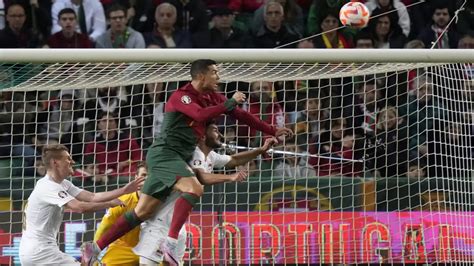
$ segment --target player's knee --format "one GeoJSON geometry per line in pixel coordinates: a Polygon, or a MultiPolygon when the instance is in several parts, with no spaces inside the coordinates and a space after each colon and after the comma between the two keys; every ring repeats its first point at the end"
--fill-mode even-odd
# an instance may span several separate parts
{"type": "Polygon", "coordinates": [[[201,197],[203,195],[204,191],[203,186],[200,184],[193,184],[191,193],[192,193],[198,196],[199,197],[201,197]]]}

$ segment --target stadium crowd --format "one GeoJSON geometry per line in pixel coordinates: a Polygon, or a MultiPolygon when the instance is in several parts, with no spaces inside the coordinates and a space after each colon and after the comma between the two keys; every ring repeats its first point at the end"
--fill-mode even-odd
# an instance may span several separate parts
{"type": "MultiPolygon", "coordinates": [[[[0,3],[0,48],[272,48],[282,46],[286,48],[430,48],[435,41],[435,48],[474,48],[474,1],[468,1],[455,23],[436,41],[463,1],[368,0],[364,1],[374,17],[366,28],[358,31],[348,28],[332,31],[340,26],[338,14],[340,8],[348,0],[243,0],[146,0],[142,1],[126,0],[37,0],[11,1],[5,0],[0,3]]],[[[251,167],[255,174],[267,163],[275,176],[304,177],[308,176],[385,177],[409,177],[417,179],[429,176],[470,177],[474,148],[472,117],[474,94],[462,89],[459,96],[465,104],[463,116],[449,114],[454,99],[437,97],[436,76],[424,74],[424,69],[401,73],[387,73],[383,76],[372,76],[288,82],[227,83],[222,89],[230,93],[237,89],[248,93],[250,99],[242,107],[259,117],[279,127],[290,125],[296,133],[295,138],[287,141],[282,149],[321,156],[289,156],[272,161],[268,158],[253,162],[251,167]],[[449,148],[454,143],[461,149],[449,148]]],[[[0,158],[21,158],[23,169],[15,175],[44,176],[44,169],[38,159],[42,144],[56,142],[67,145],[78,164],[75,176],[100,182],[135,174],[137,162],[143,159],[155,136],[160,133],[165,101],[171,92],[184,83],[169,82],[130,86],[77,90],[73,88],[56,92],[0,92],[0,158]]],[[[263,136],[229,119],[218,121],[226,142],[254,146],[259,145],[263,136]]],[[[474,86],[461,81],[448,84],[454,88],[474,86]]]]}

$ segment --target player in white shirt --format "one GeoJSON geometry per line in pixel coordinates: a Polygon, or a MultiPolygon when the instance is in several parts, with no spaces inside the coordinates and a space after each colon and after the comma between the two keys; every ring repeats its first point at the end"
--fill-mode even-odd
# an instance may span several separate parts
{"type": "Polygon", "coordinates": [[[38,181],[28,200],[25,210],[23,225],[23,232],[20,244],[19,253],[21,265],[25,266],[34,265],[81,265],[74,258],[60,251],[57,241],[58,234],[63,218],[65,208],[81,213],[95,211],[117,206],[123,203],[116,198],[122,195],[133,192],[140,188],[143,182],[143,178],[135,180],[123,187],[112,191],[99,193],[94,193],[78,188],[65,178],[69,177],[73,172],[73,167],[74,162],[66,147],[62,145],[52,145],[43,147],[42,159],[47,171],[46,175],[38,181]]]}
{"type": "MultiPolygon", "coordinates": [[[[260,155],[265,153],[277,140],[274,138],[267,139],[262,147],[254,150],[238,153],[231,156],[218,154],[213,150],[222,146],[220,140],[222,136],[219,132],[216,124],[210,123],[207,128],[206,134],[199,142],[193,155],[192,159],[189,163],[196,173],[200,181],[204,185],[209,185],[227,182],[239,182],[245,180],[247,176],[247,171],[238,171],[237,173],[229,175],[219,174],[212,174],[214,168],[220,168],[224,167],[231,168],[245,164],[260,155]]],[[[140,240],[136,247],[133,249],[136,254],[140,256],[140,266],[154,266],[163,261],[162,245],[170,243],[169,237],[167,237],[173,214],[174,206],[175,201],[179,198],[180,192],[174,190],[162,206],[160,206],[155,215],[141,225],[140,240]]],[[[176,257],[180,259],[180,263],[182,263],[186,247],[186,232],[184,226],[180,231],[174,250],[176,257]]]]}

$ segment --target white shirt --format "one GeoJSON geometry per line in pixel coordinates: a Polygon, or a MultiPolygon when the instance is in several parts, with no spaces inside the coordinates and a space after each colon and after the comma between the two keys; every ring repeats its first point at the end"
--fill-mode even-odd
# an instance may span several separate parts
{"type": "MultiPolygon", "coordinates": [[[[86,17],[86,27],[88,32],[87,35],[95,41],[98,37],[106,32],[106,24],[105,13],[102,5],[99,0],[83,0],[84,13],[86,17]]],[[[58,21],[58,15],[61,10],[65,8],[71,8],[75,11],[77,19],[77,24],[76,31],[80,32],[79,14],[79,10],[80,6],[73,4],[71,0],[56,0],[53,5],[51,9],[52,23],[52,34],[61,31],[62,29],[58,21]]]]}
{"type": "Polygon", "coordinates": [[[22,241],[27,241],[27,239],[32,238],[40,241],[56,243],[59,230],[63,219],[64,209],[64,205],[75,198],[83,190],[77,187],[67,180],[64,180],[59,184],[50,179],[51,178],[47,175],[38,181],[33,191],[28,199],[28,202],[25,210],[24,225],[27,226],[23,228],[22,241]]]}
{"type": "Polygon", "coordinates": [[[202,169],[207,173],[212,173],[214,168],[221,168],[225,166],[231,159],[231,157],[227,155],[223,155],[219,154],[214,151],[211,151],[206,157],[199,147],[196,147],[192,160],[189,163],[191,167],[195,169],[198,168],[202,169]]]}

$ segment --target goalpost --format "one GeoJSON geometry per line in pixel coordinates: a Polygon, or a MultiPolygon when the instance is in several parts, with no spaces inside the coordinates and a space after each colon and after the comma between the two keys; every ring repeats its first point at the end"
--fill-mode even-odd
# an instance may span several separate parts
{"type": "MultiPolygon", "coordinates": [[[[134,166],[159,132],[164,103],[172,91],[189,81],[189,65],[193,60],[207,58],[217,60],[220,69],[221,89],[229,98],[235,90],[246,92],[249,100],[241,107],[274,125],[291,127],[296,133],[294,138],[283,141],[269,154],[258,158],[245,166],[251,177],[244,183],[209,186],[186,226],[188,234],[188,248],[185,256],[186,264],[337,264],[458,262],[467,265],[474,263],[474,186],[474,52],[466,50],[368,50],[268,49],[226,50],[189,49],[84,50],[23,49],[0,51],[0,264],[18,263],[18,246],[21,233],[23,207],[36,182],[45,173],[39,159],[41,146],[50,143],[62,143],[69,147],[76,162],[76,171],[71,180],[78,186],[96,192],[114,189],[132,179],[134,166]],[[104,153],[90,152],[94,142],[106,143],[101,134],[118,128],[104,153]],[[116,146],[130,135],[139,147],[132,150],[130,143],[115,160],[109,159],[116,146]],[[99,109],[115,113],[116,117],[102,117],[99,109]]],[[[104,212],[82,215],[66,212],[59,240],[63,251],[76,257],[80,256],[79,245],[91,240],[104,212]]],[[[259,146],[265,137],[227,116],[216,120],[227,144],[217,152],[230,154],[259,146]]],[[[229,174],[235,169],[215,169],[229,174]]]]}

